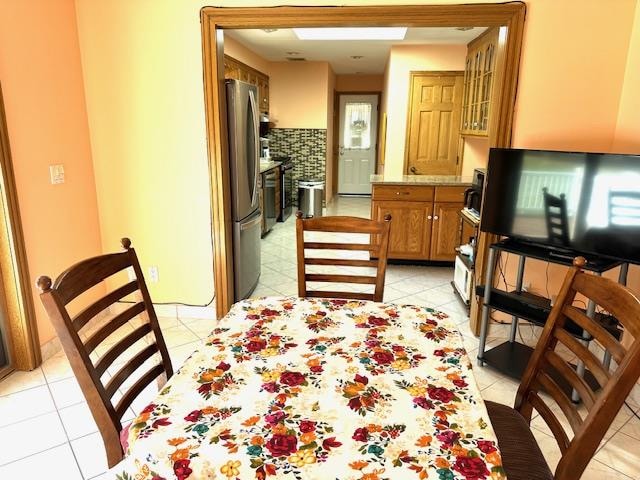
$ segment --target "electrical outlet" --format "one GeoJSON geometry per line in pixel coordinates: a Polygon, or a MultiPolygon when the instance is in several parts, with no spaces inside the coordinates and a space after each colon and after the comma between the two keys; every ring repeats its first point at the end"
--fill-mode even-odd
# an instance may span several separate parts
{"type": "Polygon", "coordinates": [[[133,267],[128,267],[127,270],[128,279],[129,281],[133,281],[136,280],[136,276],[133,267]]]}
{"type": "Polygon", "coordinates": [[[150,282],[155,283],[159,282],[159,276],[158,267],[156,266],[150,266],[149,269],[149,278],[150,282]]]}
{"type": "Polygon", "coordinates": [[[61,184],[65,182],[65,177],[64,166],[61,164],[49,165],[50,177],[50,184],[61,184]]]}

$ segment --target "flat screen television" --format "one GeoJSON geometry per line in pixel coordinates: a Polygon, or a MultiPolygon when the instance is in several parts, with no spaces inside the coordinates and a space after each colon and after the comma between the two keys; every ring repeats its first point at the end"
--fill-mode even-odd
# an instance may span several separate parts
{"type": "Polygon", "coordinates": [[[492,148],[489,157],[480,230],[572,253],[591,254],[640,264],[640,155],[607,154],[492,148]]]}

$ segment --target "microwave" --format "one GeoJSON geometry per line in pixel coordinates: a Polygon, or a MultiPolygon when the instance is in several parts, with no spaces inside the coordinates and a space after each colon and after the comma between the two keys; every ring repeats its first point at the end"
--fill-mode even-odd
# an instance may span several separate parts
{"type": "Polygon", "coordinates": [[[480,214],[486,173],[486,169],[482,168],[478,168],[474,170],[472,184],[465,192],[464,199],[464,207],[473,211],[478,215],[480,214]]]}

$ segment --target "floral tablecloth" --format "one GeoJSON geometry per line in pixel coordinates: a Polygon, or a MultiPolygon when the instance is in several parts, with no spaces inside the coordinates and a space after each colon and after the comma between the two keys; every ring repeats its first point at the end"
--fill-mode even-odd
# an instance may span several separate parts
{"type": "Polygon", "coordinates": [[[428,308],[359,301],[287,298],[267,298],[238,302],[207,339],[130,426],[128,457],[111,470],[116,479],[341,479],[383,480],[388,479],[505,479],[495,438],[458,330],[445,314],[428,308]]]}

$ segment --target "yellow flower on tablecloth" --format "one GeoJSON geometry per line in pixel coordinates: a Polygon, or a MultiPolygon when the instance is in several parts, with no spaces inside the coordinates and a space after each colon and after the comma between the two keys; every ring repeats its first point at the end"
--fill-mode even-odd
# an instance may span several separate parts
{"type": "Polygon", "coordinates": [[[427,388],[426,387],[412,386],[406,389],[409,394],[414,397],[420,397],[425,395],[427,390],[427,388]]]}
{"type": "Polygon", "coordinates": [[[261,376],[263,382],[268,383],[277,381],[280,377],[280,372],[276,371],[266,371],[268,372],[264,372],[261,376]]]}
{"type": "Polygon", "coordinates": [[[273,347],[269,347],[264,349],[260,351],[260,355],[264,357],[270,357],[278,355],[279,351],[278,348],[273,347]]]}
{"type": "Polygon", "coordinates": [[[222,473],[228,478],[235,477],[239,475],[239,469],[241,462],[237,460],[235,461],[229,460],[220,469],[221,473],[222,473]]]}
{"type": "Polygon", "coordinates": [[[316,457],[314,453],[310,448],[305,450],[300,450],[292,455],[288,457],[288,461],[293,465],[299,468],[303,467],[305,465],[316,463],[316,457]]]}
{"type": "Polygon", "coordinates": [[[396,360],[391,363],[391,367],[397,370],[405,370],[410,368],[411,367],[409,361],[404,359],[398,359],[400,360],[396,360]]]}

